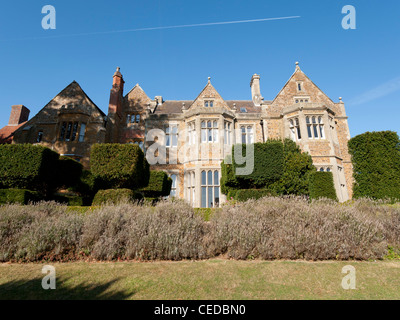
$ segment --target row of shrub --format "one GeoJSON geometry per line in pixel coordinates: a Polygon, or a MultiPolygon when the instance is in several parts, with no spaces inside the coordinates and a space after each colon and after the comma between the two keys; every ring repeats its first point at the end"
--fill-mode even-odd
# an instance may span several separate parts
{"type": "Polygon", "coordinates": [[[312,199],[324,198],[337,199],[333,181],[333,176],[331,172],[317,172],[313,165],[311,156],[307,153],[302,152],[295,142],[289,139],[282,140],[269,140],[264,143],[257,143],[249,145],[234,145],[232,148],[232,156],[228,156],[221,164],[221,192],[227,195],[229,199],[233,198],[234,200],[245,201],[249,199],[257,199],[266,195],[298,195],[310,197],[312,199]],[[251,174],[242,174],[238,171],[244,167],[249,166],[249,162],[254,164],[254,168],[251,174]],[[251,147],[255,149],[249,153],[248,158],[254,151],[254,156],[243,164],[243,160],[251,147]]]}
{"type": "Polygon", "coordinates": [[[359,200],[350,205],[340,205],[330,200],[323,200],[310,202],[303,198],[286,196],[286,198],[270,197],[227,205],[215,211],[210,215],[206,212],[198,212],[182,201],[172,200],[159,202],[156,206],[141,206],[125,203],[95,208],[91,210],[75,212],[67,207],[50,202],[45,202],[30,206],[0,205],[0,261],[40,261],[44,260],[69,261],[82,259],[111,260],[125,259],[146,260],[165,260],[202,259],[221,257],[240,259],[275,259],[340,260],[355,259],[359,260],[382,259],[388,254],[388,248],[397,251],[400,247],[400,208],[366,200],[359,200]],[[203,218],[207,215],[207,221],[203,218]]]}
{"type": "Polygon", "coordinates": [[[21,144],[19,145],[0,145],[0,203],[16,203],[25,204],[42,200],[52,200],[74,206],[86,205],[92,204],[96,205],[106,202],[118,201],[122,198],[139,200],[145,197],[154,202],[160,197],[169,195],[172,181],[164,171],[150,171],[148,162],[139,146],[132,144],[96,144],[92,146],[90,163],[91,170],[84,170],[80,163],[68,157],[61,157],[55,152],[43,146],[21,144]],[[60,194],[57,190],[64,190],[64,194],[60,194]]]}

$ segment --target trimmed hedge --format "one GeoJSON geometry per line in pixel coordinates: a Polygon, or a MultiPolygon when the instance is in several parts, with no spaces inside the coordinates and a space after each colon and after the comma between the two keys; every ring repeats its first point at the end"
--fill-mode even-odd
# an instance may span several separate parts
{"type": "MultiPolygon", "coordinates": [[[[264,143],[254,143],[254,154],[250,156],[254,156],[254,170],[248,175],[240,176],[236,175],[237,181],[256,187],[262,187],[279,179],[282,175],[284,163],[283,141],[270,140],[264,143]]],[[[233,168],[235,171],[239,168],[245,168],[246,163],[239,165],[234,157],[236,148],[242,148],[242,156],[246,157],[246,151],[249,146],[245,144],[235,145],[232,148],[232,156],[233,168]]]]}
{"type": "Polygon", "coordinates": [[[90,158],[91,171],[95,179],[96,185],[98,189],[126,188],[133,189],[139,189],[146,186],[148,184],[149,174],[149,166],[140,147],[135,144],[96,144],[92,146],[90,158]]]}
{"type": "Polygon", "coordinates": [[[240,189],[242,190],[237,190],[235,194],[234,199],[240,201],[246,201],[250,199],[254,199],[256,200],[266,196],[270,196],[271,195],[271,191],[264,189],[240,189]]]}
{"type": "Polygon", "coordinates": [[[48,194],[57,186],[57,179],[53,178],[57,176],[59,154],[45,147],[36,145],[26,144],[12,144],[10,145],[0,145],[0,188],[13,188],[26,189],[38,191],[48,194]]]}
{"type": "Polygon", "coordinates": [[[95,206],[99,206],[105,204],[111,203],[116,205],[123,201],[126,201],[133,202],[142,198],[140,194],[130,189],[109,189],[105,190],[99,190],[96,194],[93,200],[92,205],[95,206]]]}
{"type": "Polygon", "coordinates": [[[369,197],[375,199],[382,199],[389,198],[395,200],[400,200],[400,140],[398,134],[392,131],[383,131],[379,132],[368,132],[355,136],[348,142],[349,152],[352,156],[354,184],[353,193],[353,198],[369,197]]]}
{"type": "Polygon", "coordinates": [[[309,188],[310,194],[310,199],[328,198],[333,200],[337,200],[336,192],[335,190],[332,172],[325,172],[315,171],[310,174],[310,178],[309,180],[310,184],[309,188]]]}
{"type": "Polygon", "coordinates": [[[155,198],[169,195],[171,191],[172,181],[164,171],[159,171],[151,170],[150,172],[150,176],[148,186],[140,190],[143,194],[146,197],[151,198],[155,198]]]}
{"type": "MultiPolygon", "coordinates": [[[[235,170],[238,166],[231,160],[231,156],[226,157],[221,166],[221,192],[228,195],[228,199],[235,198],[235,190],[244,189],[268,189],[271,195],[286,195],[290,194],[299,195],[309,195],[309,174],[315,170],[313,165],[311,156],[307,153],[303,153],[297,144],[288,138],[284,140],[270,140],[265,143],[256,143],[254,146],[254,172],[248,176],[239,176],[235,175],[235,170]]],[[[247,147],[243,145],[244,150],[247,147]]]]}
{"type": "Polygon", "coordinates": [[[41,195],[37,192],[24,189],[0,189],[0,204],[16,203],[17,204],[27,204],[30,202],[37,202],[41,200],[41,195]]]}

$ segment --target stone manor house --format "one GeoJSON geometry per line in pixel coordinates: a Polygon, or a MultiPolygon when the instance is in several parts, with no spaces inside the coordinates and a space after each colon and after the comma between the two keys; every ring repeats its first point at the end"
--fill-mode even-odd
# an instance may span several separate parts
{"type": "Polygon", "coordinates": [[[290,138],[311,155],[317,171],[332,171],[337,195],[340,201],[345,201],[352,197],[352,165],[347,145],[350,135],[344,104],[340,97],[339,102],[334,102],[326,95],[307,77],[296,62],[295,71],[282,89],[273,100],[264,100],[260,88],[260,75],[254,74],[250,80],[251,100],[224,100],[211,83],[210,79],[195,100],[164,100],[161,95],[151,99],[138,84],[124,95],[124,80],[119,68],[114,73],[107,115],[87,96],[77,82],[72,82],[28,121],[29,111],[24,105],[13,106],[8,126],[0,130],[0,139],[15,143],[38,143],[49,147],[61,154],[79,160],[85,167],[89,167],[90,146],[95,143],[136,143],[149,155],[150,151],[157,157],[165,157],[166,164],[152,164],[151,169],[167,171],[173,181],[171,195],[185,199],[195,207],[215,207],[227,200],[220,190],[221,162],[232,151],[232,144],[262,142],[268,139],[290,138]],[[163,149],[151,150],[156,145],[162,145],[163,149]]]}

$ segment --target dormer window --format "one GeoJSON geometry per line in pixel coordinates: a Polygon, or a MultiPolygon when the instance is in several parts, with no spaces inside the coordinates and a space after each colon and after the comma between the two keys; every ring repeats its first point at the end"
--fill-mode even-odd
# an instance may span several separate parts
{"type": "Polygon", "coordinates": [[[241,113],[247,113],[247,109],[245,107],[241,107],[240,110],[241,113]]]}
{"type": "Polygon", "coordinates": [[[207,107],[213,107],[213,101],[211,100],[207,100],[204,102],[204,106],[207,107]]]}

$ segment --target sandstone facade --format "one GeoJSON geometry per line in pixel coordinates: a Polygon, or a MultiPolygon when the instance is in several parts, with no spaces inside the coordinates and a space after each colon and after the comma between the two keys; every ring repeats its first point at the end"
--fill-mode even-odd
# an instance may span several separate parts
{"type": "Polygon", "coordinates": [[[262,142],[268,139],[278,139],[289,138],[295,141],[302,149],[310,154],[317,171],[332,171],[338,199],[344,202],[352,197],[352,167],[347,145],[350,136],[344,104],[341,100],[334,102],[319,89],[303,72],[297,63],[295,71],[279,93],[273,100],[264,100],[260,92],[260,75],[253,75],[250,82],[251,92],[251,100],[224,100],[211,83],[210,77],[204,88],[194,100],[166,101],[160,96],[150,99],[138,84],[124,96],[124,79],[118,67],[114,75],[107,116],[91,101],[76,82],[72,83],[51,101],[34,117],[18,129],[14,135],[14,143],[42,143],[61,153],[79,159],[87,168],[89,164],[90,146],[94,143],[138,143],[146,153],[152,169],[166,171],[174,180],[172,195],[185,199],[195,207],[216,207],[226,200],[220,191],[221,161],[231,153],[232,144],[262,142]]]}

